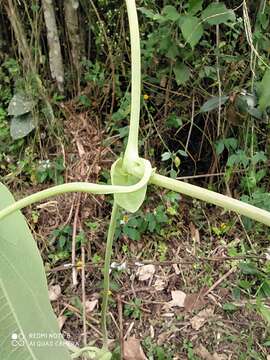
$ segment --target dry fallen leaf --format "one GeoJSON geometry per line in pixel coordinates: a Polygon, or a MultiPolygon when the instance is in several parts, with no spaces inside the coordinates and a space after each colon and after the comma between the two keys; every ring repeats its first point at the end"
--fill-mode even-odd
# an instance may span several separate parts
{"type": "Polygon", "coordinates": [[[179,275],[181,272],[177,264],[174,264],[172,265],[175,271],[176,275],[179,275]]]}
{"type": "Polygon", "coordinates": [[[144,353],[139,340],[133,337],[131,337],[124,341],[124,355],[123,353],[124,360],[147,360],[147,358],[144,353]]]}
{"type": "Polygon", "coordinates": [[[227,360],[227,356],[224,354],[220,354],[214,353],[212,356],[210,353],[203,345],[199,345],[198,347],[194,349],[194,353],[198,356],[203,360],[227,360]]]}
{"type": "Polygon", "coordinates": [[[202,310],[195,316],[190,320],[192,328],[195,330],[199,330],[206,322],[207,320],[213,316],[214,311],[212,308],[209,308],[202,310]]]}
{"type": "Polygon", "coordinates": [[[62,330],[62,328],[67,318],[67,316],[63,315],[61,315],[57,318],[59,329],[62,330]]]}
{"type": "Polygon", "coordinates": [[[189,226],[191,234],[192,240],[196,243],[200,243],[200,236],[199,231],[192,222],[191,224],[190,222],[189,226]]]}
{"type": "Polygon", "coordinates": [[[194,353],[202,359],[205,360],[213,360],[212,356],[209,352],[203,345],[199,345],[198,347],[194,349],[194,353]]]}
{"type": "Polygon", "coordinates": [[[56,301],[59,297],[61,294],[61,287],[58,285],[53,285],[49,287],[49,300],[52,301],[56,301]]]}
{"type": "Polygon", "coordinates": [[[154,275],[155,271],[155,266],[151,264],[149,264],[140,267],[137,272],[137,275],[139,279],[139,281],[144,281],[148,280],[154,275]]]}
{"type": "Polygon", "coordinates": [[[167,303],[168,306],[169,304],[169,307],[177,306],[178,307],[184,307],[184,306],[186,295],[185,293],[179,290],[175,290],[177,291],[171,291],[172,300],[167,303]]]}
{"type": "Polygon", "coordinates": [[[86,313],[90,313],[94,310],[98,303],[98,299],[93,299],[95,300],[87,300],[85,303],[85,307],[86,313]]]}
{"type": "Polygon", "coordinates": [[[220,354],[214,353],[213,356],[213,360],[227,360],[227,356],[224,354],[220,354]]]}
{"type": "Polygon", "coordinates": [[[165,281],[161,278],[157,278],[154,284],[154,287],[156,291],[161,291],[165,289],[166,285],[166,281],[165,281]]]}
{"type": "Polygon", "coordinates": [[[206,288],[202,288],[199,293],[188,294],[185,299],[185,301],[184,306],[186,311],[191,312],[194,310],[197,310],[203,307],[206,303],[205,299],[204,301],[204,296],[208,289],[206,288]]]}

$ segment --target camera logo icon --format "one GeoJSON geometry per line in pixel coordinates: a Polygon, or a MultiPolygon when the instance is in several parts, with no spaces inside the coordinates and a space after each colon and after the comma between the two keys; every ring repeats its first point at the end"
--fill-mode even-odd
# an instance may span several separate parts
{"type": "Polygon", "coordinates": [[[14,347],[23,347],[25,345],[25,341],[23,335],[24,334],[16,333],[15,332],[11,334],[11,345],[14,347]]]}

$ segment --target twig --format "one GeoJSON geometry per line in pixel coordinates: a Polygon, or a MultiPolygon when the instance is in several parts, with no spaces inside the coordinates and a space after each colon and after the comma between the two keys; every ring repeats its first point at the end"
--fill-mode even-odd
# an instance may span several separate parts
{"type": "Polygon", "coordinates": [[[237,215],[238,219],[242,227],[248,241],[252,250],[253,251],[255,252],[256,251],[247,232],[242,220],[240,215],[238,213],[237,215]]]}
{"type": "MultiPolygon", "coordinates": [[[[249,259],[266,260],[266,256],[254,255],[249,255],[237,256],[231,257],[233,256],[208,257],[196,257],[192,260],[177,260],[177,259],[169,261],[161,261],[143,260],[139,260],[140,264],[145,265],[149,264],[163,266],[170,266],[174,264],[178,264],[187,265],[194,264],[194,261],[199,262],[216,262],[233,261],[249,259]]],[[[70,262],[46,271],[47,273],[51,273],[55,272],[64,271],[72,268],[73,266],[70,262]]],[[[103,262],[96,264],[90,262],[85,264],[85,267],[88,269],[103,268],[104,264],[103,262]]],[[[127,262],[127,266],[132,267],[137,267],[138,260],[131,261],[131,260],[127,262]]],[[[77,265],[74,266],[79,267],[77,265]]]]}
{"type": "Polygon", "coordinates": [[[132,327],[133,329],[135,322],[134,324],[134,320],[130,325],[124,337],[124,340],[126,340],[129,336],[132,330],[132,327]]]}
{"type": "Polygon", "coordinates": [[[236,271],[236,267],[232,267],[228,272],[224,274],[221,278],[212,285],[205,294],[204,296],[208,295],[211,292],[222,282],[234,272],[236,271]]]}
{"type": "Polygon", "coordinates": [[[188,150],[188,147],[192,131],[193,127],[194,118],[195,108],[195,99],[193,94],[192,103],[192,108],[191,121],[189,130],[187,139],[185,149],[186,154],[188,150]]]}
{"type": "MultiPolygon", "coordinates": [[[[67,303],[64,303],[65,306],[71,311],[79,318],[81,319],[82,313],[81,315],[81,311],[74,306],[71,305],[67,303]]],[[[98,335],[102,337],[103,335],[93,324],[87,321],[87,325],[98,335]]],[[[86,317],[93,322],[93,319],[98,325],[99,323],[99,322],[91,316],[87,315],[86,317]]]]}

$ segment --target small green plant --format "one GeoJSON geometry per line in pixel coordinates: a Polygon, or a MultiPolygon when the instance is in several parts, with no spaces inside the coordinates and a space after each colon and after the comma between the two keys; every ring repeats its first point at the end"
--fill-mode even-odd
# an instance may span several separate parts
{"type": "MultiPolygon", "coordinates": [[[[140,44],[136,5],[134,0],[127,0],[126,4],[128,12],[131,40],[132,80],[129,137],[128,135],[127,145],[123,156],[115,161],[111,169],[111,175],[112,185],[105,185],[89,183],[71,183],[59,185],[34,194],[15,202],[11,194],[4,185],[0,185],[1,202],[0,207],[1,246],[0,261],[1,276],[0,281],[0,294],[1,302],[0,315],[4,320],[9,313],[6,325],[0,329],[3,339],[10,339],[11,335],[7,329],[20,333],[26,346],[16,349],[16,356],[22,359],[32,358],[42,360],[52,359],[65,360],[78,357],[83,355],[93,359],[110,359],[111,355],[108,349],[107,320],[107,314],[110,286],[110,262],[119,209],[133,213],[139,210],[145,199],[148,184],[156,185],[169,190],[187,195],[234,211],[270,226],[270,213],[264,210],[220,194],[193,185],[160,175],[152,167],[149,161],[140,157],[138,143],[141,91],[141,83],[140,44]],[[52,336],[59,333],[57,322],[48,299],[46,278],[40,255],[26,222],[19,210],[33,203],[64,193],[77,191],[94,194],[114,194],[114,199],[107,239],[104,268],[103,300],[102,305],[101,322],[103,337],[103,349],[88,346],[81,349],[67,343],[61,343],[61,346],[55,346],[34,347],[29,341],[27,334],[37,332],[52,336]]],[[[212,25],[234,21],[234,13],[227,10],[223,3],[213,3],[201,12],[201,8],[197,9],[194,14],[200,11],[200,16],[185,17],[181,22],[180,27],[185,41],[193,48],[202,36],[202,21],[212,25]]],[[[12,111],[15,117],[31,113],[32,105],[31,98],[24,106],[21,115],[17,114],[17,105],[13,103],[12,111]]],[[[166,19],[175,19],[175,8],[167,7],[165,11],[166,19]]],[[[4,352],[9,356],[14,350],[10,342],[4,342],[4,352]]],[[[191,345],[187,344],[188,359],[195,359],[191,345]]],[[[60,242],[66,244],[66,238],[60,242]]]]}
{"type": "Polygon", "coordinates": [[[36,178],[38,183],[50,182],[50,181],[55,183],[56,184],[62,184],[64,181],[63,175],[62,175],[65,168],[62,157],[60,157],[53,161],[52,161],[48,159],[46,160],[40,160],[36,169],[36,178]]]}
{"type": "MultiPolygon", "coordinates": [[[[126,237],[136,241],[140,240],[143,234],[151,233],[155,233],[159,235],[162,235],[165,225],[170,226],[172,223],[173,217],[177,215],[178,211],[180,194],[171,191],[164,195],[164,204],[158,206],[154,208],[150,208],[149,206],[151,202],[151,199],[146,200],[146,209],[142,210],[139,210],[133,214],[129,214],[126,212],[120,213],[118,224],[116,228],[116,238],[122,237],[126,237]]],[[[164,246],[160,245],[158,251],[162,258],[165,251],[164,246]]]]}
{"type": "Polygon", "coordinates": [[[141,315],[141,299],[137,298],[136,298],[127,304],[125,304],[124,310],[124,314],[127,318],[128,317],[135,319],[140,319],[141,315]]]}
{"type": "Polygon", "coordinates": [[[53,248],[53,249],[49,257],[52,261],[52,263],[56,263],[60,260],[65,260],[69,258],[71,253],[72,235],[72,230],[71,226],[68,225],[63,228],[53,230],[52,234],[51,235],[50,243],[53,248]]]}
{"type": "Polygon", "coordinates": [[[153,359],[162,360],[169,360],[173,359],[173,355],[171,349],[165,346],[160,346],[152,342],[154,341],[149,337],[147,337],[143,340],[142,344],[145,349],[147,357],[150,360],[155,360],[153,359]]]}
{"type": "Polygon", "coordinates": [[[183,346],[183,347],[186,351],[188,360],[198,360],[198,358],[194,353],[193,346],[192,342],[191,342],[187,340],[185,340],[183,346]]]}

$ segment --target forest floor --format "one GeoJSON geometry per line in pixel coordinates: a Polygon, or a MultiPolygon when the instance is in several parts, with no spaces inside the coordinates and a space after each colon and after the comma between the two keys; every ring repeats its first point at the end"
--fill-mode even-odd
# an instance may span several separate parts
{"type": "MultiPolygon", "coordinates": [[[[245,220],[235,214],[226,212],[186,197],[177,197],[150,186],[144,208],[134,217],[121,212],[118,238],[115,242],[112,261],[111,288],[108,319],[110,344],[115,359],[120,358],[120,348],[125,347],[125,360],[158,359],[220,360],[239,359],[270,359],[270,334],[262,315],[267,316],[267,301],[261,302],[258,292],[267,291],[266,285],[269,274],[269,251],[270,239],[266,227],[252,224],[251,230],[245,230],[245,220]],[[155,215],[150,231],[137,229],[150,212],[155,215]],[[123,226],[136,218],[136,226],[130,225],[131,233],[123,231],[123,226]],[[140,240],[131,240],[139,235],[140,240]],[[164,213],[167,218],[162,220],[164,213]]],[[[26,216],[40,248],[47,272],[51,300],[64,336],[69,340],[82,346],[84,342],[100,345],[102,338],[100,327],[100,317],[102,274],[106,235],[109,219],[111,197],[91,196],[80,194],[67,194],[24,210],[26,216]],[[76,247],[76,268],[71,266],[72,241],[76,247]],[[83,324],[87,327],[85,336],[83,324]],[[85,275],[82,271],[85,262],[85,275]],[[77,276],[77,285],[73,283],[77,276]]],[[[64,159],[66,181],[85,181],[96,182],[101,178],[106,179],[115,156],[108,143],[103,143],[103,134],[94,116],[91,120],[92,128],[86,120],[89,114],[81,114],[77,119],[71,118],[64,124],[68,145],[62,146],[61,154],[64,159]]],[[[38,189],[46,186],[37,185],[38,189]]]]}

